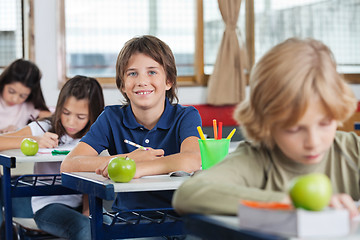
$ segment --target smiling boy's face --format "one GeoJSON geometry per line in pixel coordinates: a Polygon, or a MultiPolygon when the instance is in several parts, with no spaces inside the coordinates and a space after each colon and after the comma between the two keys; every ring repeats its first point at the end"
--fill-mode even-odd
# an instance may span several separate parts
{"type": "Polygon", "coordinates": [[[306,164],[313,164],[321,162],[325,154],[332,144],[334,139],[337,127],[337,122],[328,115],[323,105],[318,98],[315,98],[308,107],[305,113],[299,121],[293,126],[287,128],[275,127],[273,133],[273,137],[276,144],[286,156],[296,162],[306,164]]]}
{"type": "Polygon", "coordinates": [[[125,69],[124,84],[122,91],[127,95],[130,100],[131,104],[133,108],[142,109],[157,109],[162,111],[164,107],[164,102],[167,90],[171,89],[171,84],[167,81],[165,72],[163,66],[150,57],[146,55],[141,53],[137,53],[132,56],[129,60],[126,70],[125,69]]]}

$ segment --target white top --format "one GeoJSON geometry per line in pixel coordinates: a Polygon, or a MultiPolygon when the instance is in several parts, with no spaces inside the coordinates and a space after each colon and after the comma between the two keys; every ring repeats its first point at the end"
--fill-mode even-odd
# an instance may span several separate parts
{"type": "Polygon", "coordinates": [[[33,104],[31,103],[26,102],[12,106],[8,106],[2,98],[1,96],[0,99],[0,129],[6,128],[6,127],[10,125],[14,125],[18,127],[19,128],[26,126],[29,120],[30,119],[31,119],[30,115],[32,114],[35,118],[39,115],[40,111],[34,108],[33,104]]]}
{"type": "MultiPolygon", "coordinates": [[[[82,203],[82,194],[74,194],[72,195],[66,195],[44,196],[32,197],[32,208],[34,213],[49,204],[54,203],[60,203],[74,208],[79,207],[82,203]]],[[[34,174],[55,174],[60,173],[60,169],[61,161],[56,162],[36,162],[34,168],[34,174]]],[[[74,139],[67,135],[65,135],[60,139],[63,143],[61,147],[70,149],[74,148],[77,143],[78,143],[80,139],[74,139]]],[[[29,124],[33,136],[43,135],[45,133],[41,129],[36,123],[37,122],[33,122],[29,124]]],[[[43,121],[38,123],[47,131],[49,130],[51,126],[49,122],[43,121]]]]}

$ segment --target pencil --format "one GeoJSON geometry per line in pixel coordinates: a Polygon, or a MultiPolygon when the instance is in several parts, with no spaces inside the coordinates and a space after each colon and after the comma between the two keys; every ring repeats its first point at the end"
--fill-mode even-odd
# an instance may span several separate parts
{"type": "Polygon", "coordinates": [[[45,129],[42,127],[35,117],[31,114],[30,115],[31,119],[37,123],[37,124],[41,129],[44,133],[46,133],[45,129]]]}
{"type": "Polygon", "coordinates": [[[218,125],[218,139],[221,140],[222,138],[222,130],[223,122],[219,122],[218,125]]]}
{"type": "Polygon", "coordinates": [[[125,138],[124,142],[135,147],[139,148],[143,150],[148,150],[148,148],[146,148],[140,145],[126,139],[125,138]]]}
{"type": "Polygon", "coordinates": [[[227,139],[231,139],[234,134],[236,130],[236,128],[234,128],[227,137],[227,139]]]}
{"type": "Polygon", "coordinates": [[[205,140],[205,137],[203,132],[200,126],[198,126],[197,129],[199,133],[201,140],[205,140]]]}
{"type": "Polygon", "coordinates": [[[216,119],[213,119],[213,127],[214,135],[214,139],[218,139],[217,128],[217,124],[216,119]]]}

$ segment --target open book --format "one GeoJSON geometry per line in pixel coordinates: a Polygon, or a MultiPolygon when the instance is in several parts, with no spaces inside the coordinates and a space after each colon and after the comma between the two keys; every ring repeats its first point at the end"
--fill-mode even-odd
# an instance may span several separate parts
{"type": "Polygon", "coordinates": [[[278,203],[266,203],[262,204],[258,202],[240,201],[238,215],[240,227],[252,230],[278,235],[297,237],[337,237],[347,235],[350,231],[350,218],[349,213],[346,209],[337,210],[329,208],[322,211],[310,211],[299,209],[293,209],[291,205],[289,205],[278,203]]]}

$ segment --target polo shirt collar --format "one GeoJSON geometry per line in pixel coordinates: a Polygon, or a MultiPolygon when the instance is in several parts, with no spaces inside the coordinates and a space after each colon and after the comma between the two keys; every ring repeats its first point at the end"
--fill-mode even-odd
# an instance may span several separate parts
{"type": "MultiPolygon", "coordinates": [[[[175,114],[173,114],[174,108],[174,107],[170,102],[168,98],[166,96],[165,103],[165,109],[154,129],[155,130],[158,128],[165,129],[169,129],[174,121],[175,119],[175,114]]],[[[124,106],[124,118],[123,123],[127,128],[132,129],[140,128],[144,128],[144,126],[138,123],[131,109],[131,105],[129,104],[128,106],[124,106]]]]}

